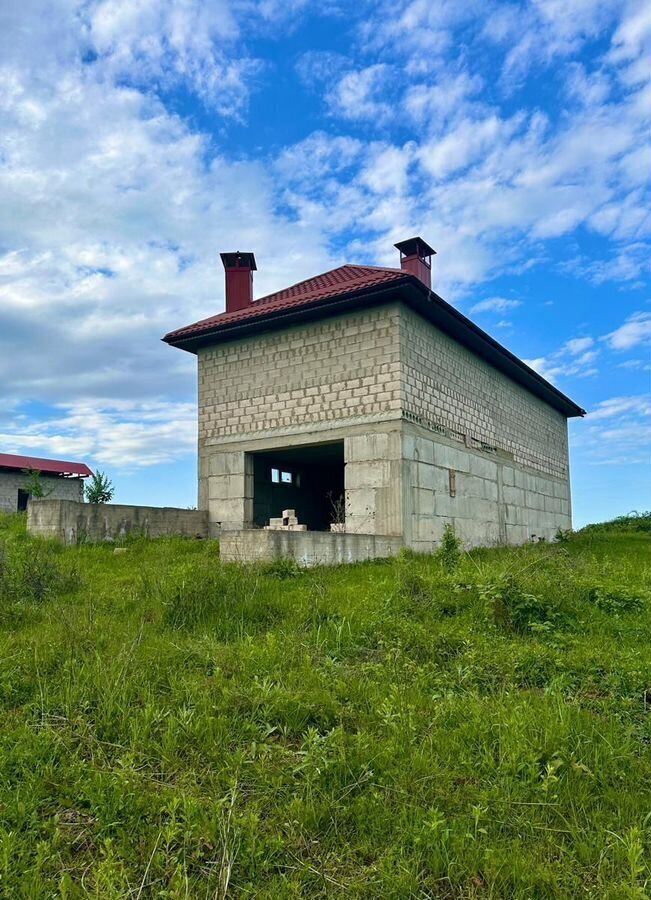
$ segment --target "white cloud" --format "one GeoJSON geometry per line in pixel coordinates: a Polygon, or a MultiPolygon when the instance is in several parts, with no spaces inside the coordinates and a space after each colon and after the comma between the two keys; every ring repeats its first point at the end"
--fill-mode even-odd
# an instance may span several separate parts
{"type": "Polygon", "coordinates": [[[651,414],[651,399],[647,396],[619,396],[606,399],[597,404],[584,420],[576,424],[574,440],[575,450],[581,457],[583,463],[602,465],[640,465],[647,468],[651,459],[651,426],[648,419],[651,414]]]}
{"type": "Polygon", "coordinates": [[[574,377],[581,378],[591,377],[598,374],[598,369],[595,364],[600,351],[588,349],[594,345],[593,338],[585,337],[572,339],[566,342],[558,349],[547,356],[524,360],[529,366],[551,382],[555,383],[562,378],[574,377]]]}
{"type": "Polygon", "coordinates": [[[625,16],[615,32],[612,41],[612,46],[607,58],[611,62],[617,64],[627,63],[622,71],[622,78],[626,83],[635,84],[648,81],[648,56],[651,45],[651,9],[645,0],[632,0],[627,5],[625,16]]]}
{"type": "Polygon", "coordinates": [[[619,9],[618,0],[575,0],[571,4],[560,0],[531,0],[519,7],[513,5],[497,6],[484,25],[483,36],[507,48],[500,80],[503,85],[511,88],[520,83],[534,65],[548,66],[552,63],[579,51],[586,42],[596,37],[611,24],[619,9]]]}
{"type": "Polygon", "coordinates": [[[478,94],[484,86],[484,80],[477,74],[471,75],[465,71],[455,75],[444,74],[436,78],[434,83],[419,82],[408,87],[405,93],[403,107],[412,117],[418,123],[426,122],[431,123],[434,118],[445,119],[458,112],[461,107],[472,97],[478,94]]]}
{"type": "Polygon", "coordinates": [[[625,396],[610,398],[601,402],[589,413],[591,421],[611,418],[632,413],[639,416],[651,416],[651,397],[647,396],[625,396]]]}
{"type": "Polygon", "coordinates": [[[564,348],[566,350],[573,355],[583,354],[587,350],[594,345],[594,340],[590,337],[585,337],[581,338],[575,338],[570,340],[565,343],[564,348]]]}
{"type": "MultiPolygon", "coordinates": [[[[452,300],[471,296],[471,287],[493,276],[553,263],[546,239],[570,236],[578,225],[598,235],[606,248],[601,259],[575,259],[571,273],[576,278],[632,284],[649,272],[650,87],[639,77],[650,34],[645,4],[551,0],[485,7],[479,0],[405,3],[372,2],[360,12],[360,42],[348,57],[321,51],[303,55],[296,66],[312,90],[310,120],[318,114],[318,92],[329,115],[281,152],[255,150],[258,162],[226,155],[221,144],[225,123],[244,119],[250,94],[273,70],[247,49],[250,32],[281,34],[309,4],[303,0],[144,1],[74,0],[7,2],[0,5],[0,365],[5,409],[30,399],[75,405],[68,430],[42,432],[42,440],[92,438],[94,404],[107,424],[136,421],[136,414],[119,403],[170,404],[170,418],[192,392],[194,358],[161,345],[158,338],[168,329],[221,310],[223,280],[217,252],[240,245],[257,254],[256,294],[260,295],[348,259],[396,265],[393,241],[420,232],[438,248],[434,287],[452,300]],[[506,103],[496,76],[510,89],[529,71],[551,78],[550,61],[565,88],[565,113],[552,105],[549,115],[518,96],[506,103]],[[210,135],[178,117],[163,101],[178,88],[200,98],[213,126],[210,135]],[[608,29],[615,30],[610,50],[590,66],[570,56],[596,37],[607,47],[608,29]]],[[[596,374],[597,350],[584,336],[561,343],[558,350],[532,361],[552,379],[596,374]]],[[[648,313],[637,313],[599,345],[625,351],[649,337],[648,313]]],[[[474,305],[473,312],[504,313],[519,301],[490,298],[474,305]]],[[[87,443],[88,453],[112,453],[109,448],[87,443]]],[[[346,27],[355,18],[344,7],[346,27]]]]}
{"type": "Polygon", "coordinates": [[[384,120],[391,116],[392,106],[384,99],[391,72],[390,66],[382,63],[377,63],[360,70],[347,72],[340,79],[328,94],[327,99],[330,109],[338,115],[348,119],[367,119],[384,120]]]}
{"type": "Polygon", "coordinates": [[[123,401],[105,404],[98,400],[91,403],[59,404],[56,417],[34,422],[21,416],[4,423],[4,429],[0,436],[0,444],[6,451],[57,457],[76,457],[97,466],[105,465],[121,471],[131,471],[170,462],[180,457],[196,452],[196,409],[194,403],[140,402],[123,401]]]}
{"type": "Polygon", "coordinates": [[[651,360],[635,359],[630,359],[618,364],[618,367],[635,371],[651,371],[651,360]]]}
{"type": "Polygon", "coordinates": [[[521,301],[517,300],[513,300],[497,297],[493,297],[481,301],[472,306],[470,311],[472,315],[483,312],[505,312],[508,310],[515,309],[521,305],[521,301]]]}
{"type": "Polygon", "coordinates": [[[627,350],[632,348],[641,344],[647,344],[651,339],[651,313],[643,312],[633,314],[623,325],[606,335],[604,339],[613,350],[627,350]]]}
{"type": "Polygon", "coordinates": [[[476,162],[486,154],[492,152],[497,145],[507,141],[510,136],[514,134],[520,123],[520,118],[504,121],[493,114],[481,119],[465,119],[459,122],[442,137],[438,136],[422,146],[418,155],[425,170],[435,179],[442,180],[476,162]]]}
{"type": "Polygon", "coordinates": [[[314,189],[323,190],[324,181],[333,175],[338,175],[347,170],[361,158],[365,148],[361,141],[347,136],[330,136],[321,130],[312,134],[304,140],[284,149],[275,163],[275,167],[285,182],[301,186],[302,190],[308,193],[314,189]]]}
{"type": "MultiPolygon", "coordinates": [[[[217,33],[219,4],[202,13],[195,4],[89,4],[80,17],[78,4],[61,2],[54,17],[36,5],[30,12],[29,42],[20,15],[2,4],[0,81],[0,378],[13,410],[29,402],[70,406],[57,422],[9,433],[5,416],[3,442],[18,448],[71,456],[76,448],[102,463],[121,464],[141,448],[150,465],[169,458],[178,432],[177,453],[185,453],[191,444],[182,437],[194,388],[195,357],[166,347],[159,339],[167,331],[223,309],[223,273],[217,252],[239,246],[257,252],[256,294],[260,295],[328,267],[330,259],[322,232],[275,210],[275,182],[263,164],[227,160],[202,136],[165,108],[152,91],[139,90],[140,64],[159,65],[205,96],[193,73],[178,70],[184,52],[197,59],[197,42],[212,40],[217,33]],[[179,58],[174,63],[140,47],[163,15],[162,33],[179,58]],[[94,48],[102,54],[81,65],[78,57],[94,48]],[[126,78],[128,52],[136,58],[131,78],[126,78]],[[196,33],[191,34],[177,16],[189,16],[196,33]],[[48,51],[48,39],[55,40],[56,57],[48,51]],[[124,47],[114,36],[125,30],[124,47]],[[159,421],[146,421],[154,409],[159,421]],[[278,245],[292,250],[279,255],[278,245]]],[[[219,85],[221,101],[235,110],[241,102],[242,92],[226,78],[219,85]]]]}
{"type": "Polygon", "coordinates": [[[584,65],[580,63],[571,63],[568,67],[568,73],[565,88],[568,98],[578,100],[583,106],[592,106],[603,103],[608,97],[611,91],[611,82],[607,73],[603,71],[592,71],[588,73],[584,65]]]}

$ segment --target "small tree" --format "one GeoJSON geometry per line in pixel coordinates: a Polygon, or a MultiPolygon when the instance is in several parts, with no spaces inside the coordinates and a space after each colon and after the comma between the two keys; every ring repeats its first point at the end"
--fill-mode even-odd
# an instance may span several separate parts
{"type": "Polygon", "coordinates": [[[46,489],[41,478],[41,474],[40,470],[35,470],[25,469],[23,471],[27,478],[23,489],[28,493],[30,497],[39,498],[44,498],[48,496],[52,493],[53,488],[46,489]]]}
{"type": "Polygon", "coordinates": [[[93,474],[91,479],[85,487],[86,500],[90,503],[100,504],[110,502],[114,495],[115,489],[111,481],[106,474],[98,470],[93,474]]]}

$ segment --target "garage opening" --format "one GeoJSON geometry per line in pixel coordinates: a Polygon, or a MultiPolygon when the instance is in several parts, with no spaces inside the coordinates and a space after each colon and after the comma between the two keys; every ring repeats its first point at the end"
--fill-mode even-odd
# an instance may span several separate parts
{"type": "Polygon", "coordinates": [[[257,528],[269,524],[269,519],[280,517],[284,509],[293,508],[300,524],[305,524],[309,530],[329,531],[331,524],[345,522],[344,503],[344,441],[287,448],[250,454],[253,458],[254,493],[253,498],[253,523],[257,528]]]}

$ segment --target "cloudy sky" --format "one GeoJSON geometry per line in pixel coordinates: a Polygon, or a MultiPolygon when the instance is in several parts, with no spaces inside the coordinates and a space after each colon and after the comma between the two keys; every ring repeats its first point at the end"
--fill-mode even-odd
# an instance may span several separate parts
{"type": "Polygon", "coordinates": [[[120,501],[189,505],[195,502],[195,358],[159,342],[165,332],[223,309],[223,274],[217,253],[238,248],[257,253],[256,296],[347,261],[396,265],[393,242],[419,232],[436,248],[435,289],[591,412],[571,426],[575,524],[650,506],[649,479],[651,332],[651,5],[645,0],[390,0],[55,0],[1,0],[0,22],[0,450],[81,459],[110,473],[120,501]]]}

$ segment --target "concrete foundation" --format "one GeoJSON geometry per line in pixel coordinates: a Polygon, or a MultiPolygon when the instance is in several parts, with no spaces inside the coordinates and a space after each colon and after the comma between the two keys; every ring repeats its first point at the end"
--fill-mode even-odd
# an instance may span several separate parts
{"type": "MultiPolygon", "coordinates": [[[[539,539],[552,540],[557,530],[572,527],[568,478],[545,474],[518,463],[511,452],[472,445],[464,436],[444,429],[436,432],[415,423],[399,421],[383,425],[333,428],[329,435],[344,439],[345,533],[403,538],[404,544],[425,553],[438,547],[445,525],[450,523],[467,547],[523,543],[539,539]]],[[[281,454],[283,441],[291,441],[292,449],[320,439],[319,433],[238,443],[233,449],[213,451],[209,458],[210,471],[218,473],[207,477],[211,526],[214,536],[253,528],[254,482],[247,472],[253,453],[272,446],[281,454]]],[[[295,492],[291,501],[298,506],[295,492]]]]}
{"type": "Polygon", "coordinates": [[[151,538],[176,535],[180,536],[204,538],[208,536],[208,515],[206,511],[171,508],[145,507],[111,504],[91,504],[50,498],[30,501],[28,508],[27,527],[29,535],[58,539],[70,545],[86,541],[94,543],[119,541],[130,535],[140,535],[151,538]]]}
{"type": "Polygon", "coordinates": [[[300,566],[335,565],[396,556],[404,544],[400,537],[320,532],[262,531],[248,530],[224,532],[220,540],[220,558],[227,562],[269,562],[283,558],[294,559],[300,566]]]}

